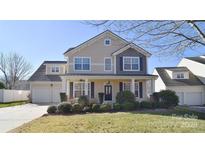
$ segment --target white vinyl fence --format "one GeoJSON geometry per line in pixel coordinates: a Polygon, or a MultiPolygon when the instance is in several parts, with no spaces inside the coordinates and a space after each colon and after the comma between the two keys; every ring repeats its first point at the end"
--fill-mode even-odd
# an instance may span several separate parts
{"type": "Polygon", "coordinates": [[[28,96],[30,93],[30,91],[22,90],[10,90],[0,89],[0,103],[10,102],[17,101],[28,100],[28,96]]]}

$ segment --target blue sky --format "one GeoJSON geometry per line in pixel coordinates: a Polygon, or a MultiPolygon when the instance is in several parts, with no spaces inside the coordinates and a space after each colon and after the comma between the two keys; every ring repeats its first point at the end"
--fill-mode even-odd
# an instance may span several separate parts
{"type": "MultiPolygon", "coordinates": [[[[105,30],[106,29],[101,29],[84,24],[82,21],[0,21],[0,52],[6,53],[11,52],[16,52],[25,57],[33,66],[34,72],[44,60],[64,60],[63,53],[69,48],[77,45],[87,40],[105,30]]],[[[154,67],[172,66],[176,66],[180,59],[175,57],[164,58],[160,58],[153,55],[149,60],[149,73],[152,73],[154,67]]],[[[205,50],[201,48],[194,51],[187,50],[185,53],[185,56],[196,56],[200,55],[205,54],[205,50]]]]}

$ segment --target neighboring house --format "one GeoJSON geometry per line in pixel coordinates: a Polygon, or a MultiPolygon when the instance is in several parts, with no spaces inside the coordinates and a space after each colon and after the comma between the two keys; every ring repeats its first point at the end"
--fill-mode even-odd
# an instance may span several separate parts
{"type": "Polygon", "coordinates": [[[190,70],[205,84],[205,56],[200,56],[198,57],[186,57],[181,60],[178,65],[179,66],[185,66],[190,70]]]}
{"type": "Polygon", "coordinates": [[[38,69],[29,80],[31,85],[32,101],[35,103],[47,103],[60,102],[59,92],[65,92],[69,99],[77,98],[82,95],[87,95],[91,99],[98,101],[98,92],[104,92],[104,102],[115,102],[116,94],[120,91],[128,90],[133,92],[139,101],[148,99],[150,94],[154,92],[154,80],[158,77],[147,73],[147,61],[151,54],[138,46],[123,39],[110,31],[106,31],[75,47],[67,50],[64,55],[67,61],[45,61],[38,69]],[[151,81],[150,86],[147,86],[147,81],[151,81]]]}
{"type": "Polygon", "coordinates": [[[19,82],[18,80],[13,88],[15,90],[30,90],[30,85],[28,81],[26,80],[19,80],[19,82]]]}
{"type": "Polygon", "coordinates": [[[156,88],[155,86],[155,91],[157,92],[167,89],[175,91],[179,98],[179,105],[200,105],[204,104],[205,100],[205,91],[203,82],[186,67],[158,67],[157,69],[156,67],[153,73],[154,75],[158,75],[158,78],[155,82],[156,88]]]}

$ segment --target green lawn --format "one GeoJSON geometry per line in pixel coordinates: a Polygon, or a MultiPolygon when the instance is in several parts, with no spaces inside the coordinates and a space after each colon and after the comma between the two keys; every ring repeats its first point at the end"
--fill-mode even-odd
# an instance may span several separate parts
{"type": "Polygon", "coordinates": [[[26,104],[26,101],[16,101],[16,102],[2,103],[0,103],[0,108],[8,107],[20,105],[26,104]]]}
{"type": "Polygon", "coordinates": [[[77,115],[64,116],[60,115],[46,116],[40,118],[23,125],[22,126],[11,131],[11,132],[26,133],[44,133],[42,132],[49,133],[53,132],[56,133],[62,133],[66,132],[71,133],[108,133],[106,132],[115,133],[137,133],[152,132],[156,133],[165,132],[205,132],[205,120],[194,119],[172,116],[176,114],[179,116],[183,116],[187,117],[188,115],[184,113],[173,110],[167,111],[149,111],[127,112],[109,113],[105,113],[77,115]]]}

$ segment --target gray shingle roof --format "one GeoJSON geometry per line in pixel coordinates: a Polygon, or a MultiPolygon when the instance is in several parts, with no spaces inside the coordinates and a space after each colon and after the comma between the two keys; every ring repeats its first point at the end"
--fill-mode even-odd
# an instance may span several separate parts
{"type": "Polygon", "coordinates": [[[187,57],[185,58],[199,63],[205,64],[205,58],[199,57],[187,57]]]}
{"type": "Polygon", "coordinates": [[[89,73],[69,73],[65,74],[65,77],[67,75],[72,76],[155,76],[157,75],[147,74],[110,74],[96,73],[98,74],[91,73],[93,74],[89,73]]]}
{"type": "Polygon", "coordinates": [[[53,82],[61,81],[61,79],[59,75],[48,75],[44,74],[46,73],[46,65],[44,64],[66,64],[66,61],[44,61],[36,71],[30,78],[28,81],[55,81],[53,82]]]}
{"type": "Polygon", "coordinates": [[[203,85],[203,84],[190,70],[186,67],[160,67],[156,68],[156,70],[166,86],[190,86],[199,85],[203,85]],[[166,69],[171,70],[176,69],[178,71],[188,71],[189,73],[189,79],[171,79],[166,70],[166,69]]]}

